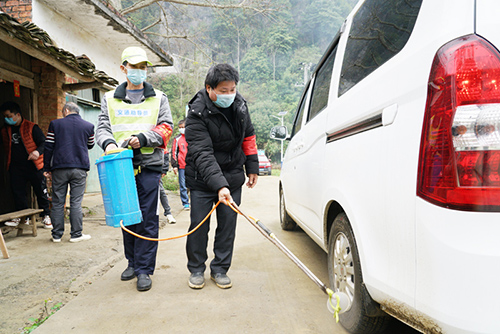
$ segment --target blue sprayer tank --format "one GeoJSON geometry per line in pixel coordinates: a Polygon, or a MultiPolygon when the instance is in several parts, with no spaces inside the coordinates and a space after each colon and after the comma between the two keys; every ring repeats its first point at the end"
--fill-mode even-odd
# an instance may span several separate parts
{"type": "Polygon", "coordinates": [[[133,151],[128,149],[118,149],[101,157],[96,161],[104,204],[106,224],[109,226],[120,227],[120,221],[123,220],[123,225],[127,226],[140,223],[142,219],[139,203],[132,161],[133,155],[133,151]]]}

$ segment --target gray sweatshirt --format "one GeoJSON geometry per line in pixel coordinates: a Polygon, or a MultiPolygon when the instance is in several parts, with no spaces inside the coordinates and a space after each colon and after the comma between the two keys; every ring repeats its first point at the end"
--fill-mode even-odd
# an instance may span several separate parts
{"type": "MultiPolygon", "coordinates": [[[[159,148],[163,143],[163,138],[156,132],[149,130],[135,135],[139,140],[142,147],[155,147],[154,154],[141,155],[139,150],[134,150],[134,158],[133,160],[134,166],[139,166],[161,172],[164,154],[163,149],[159,148]]],[[[111,143],[117,144],[114,138],[111,127],[108,110],[108,105],[106,95],[101,102],[101,112],[98,118],[98,123],[95,135],[97,143],[103,150],[111,143]]],[[[155,96],[155,92],[152,86],[148,83],[144,81],[144,89],[142,94],[135,96],[137,94],[127,94],[126,85],[126,81],[116,88],[113,96],[126,102],[132,104],[137,104],[142,102],[148,97],[155,96]]],[[[157,125],[164,124],[168,124],[173,130],[173,124],[171,112],[167,96],[163,93],[161,99],[157,125]]]]}

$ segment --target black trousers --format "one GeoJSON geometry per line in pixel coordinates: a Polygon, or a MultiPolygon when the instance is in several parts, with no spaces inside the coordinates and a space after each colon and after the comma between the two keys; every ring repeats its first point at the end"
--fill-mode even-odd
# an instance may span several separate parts
{"type": "MultiPolygon", "coordinates": [[[[161,177],[161,173],[144,169],[135,177],[138,194],[139,202],[142,215],[142,223],[127,226],[128,229],[140,235],[151,238],[158,238],[159,232],[158,200],[159,196],[159,182],[161,177]]],[[[158,241],[150,241],[135,237],[122,229],[125,256],[128,261],[128,266],[135,268],[136,275],[143,274],[153,275],[155,268],[158,245],[158,241]]]]}
{"type": "MultiPolygon", "coordinates": [[[[235,236],[237,215],[231,208],[222,203],[220,203],[216,210],[217,224],[213,250],[215,256],[210,265],[211,273],[226,273],[229,269],[231,264],[233,252],[235,236]]],[[[210,218],[196,231],[187,237],[186,249],[188,260],[188,269],[191,273],[196,272],[204,272],[206,268],[208,237],[210,226],[210,218]]],[[[191,190],[191,224],[189,230],[194,229],[206,216],[218,201],[218,194],[215,192],[208,192],[196,190],[191,190]]],[[[231,195],[234,201],[238,206],[241,202],[241,187],[231,191],[231,195]]]]}
{"type": "Polygon", "coordinates": [[[36,197],[39,208],[45,210],[39,215],[41,216],[50,215],[50,203],[48,199],[48,194],[45,179],[41,170],[37,170],[34,165],[30,168],[20,168],[12,164],[9,169],[11,187],[14,198],[15,207],[16,211],[29,208],[29,203],[26,188],[28,181],[32,187],[36,197]]]}

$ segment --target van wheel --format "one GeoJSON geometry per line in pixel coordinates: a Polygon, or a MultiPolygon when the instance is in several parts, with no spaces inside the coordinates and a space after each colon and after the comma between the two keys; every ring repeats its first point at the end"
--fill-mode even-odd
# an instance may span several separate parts
{"type": "Polygon", "coordinates": [[[371,297],[365,287],[363,282],[360,261],[355,239],[347,216],[343,212],[336,217],[330,230],[328,246],[328,268],[330,284],[333,291],[342,291],[348,295],[352,303],[351,308],[340,316],[340,323],[349,333],[380,333],[384,331],[392,319],[380,310],[379,306],[371,297]]]}
{"type": "Polygon", "coordinates": [[[286,210],[285,201],[283,191],[281,187],[280,188],[280,224],[282,229],[285,230],[290,231],[295,229],[296,228],[296,224],[287,213],[286,210]]]}

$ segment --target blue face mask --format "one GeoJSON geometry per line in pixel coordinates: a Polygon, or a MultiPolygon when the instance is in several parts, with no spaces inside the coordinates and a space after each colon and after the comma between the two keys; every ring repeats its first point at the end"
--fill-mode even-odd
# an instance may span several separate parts
{"type": "Polygon", "coordinates": [[[130,81],[133,84],[137,86],[144,82],[146,80],[147,76],[147,72],[146,70],[134,69],[127,69],[127,77],[130,81]]]}
{"type": "Polygon", "coordinates": [[[215,105],[221,108],[227,108],[233,104],[236,94],[236,93],[232,94],[216,94],[217,98],[217,100],[213,102],[215,105]]]}
{"type": "Polygon", "coordinates": [[[17,122],[12,119],[14,118],[9,118],[5,117],[4,120],[6,124],[11,125],[15,125],[16,123],[17,122]]]}

